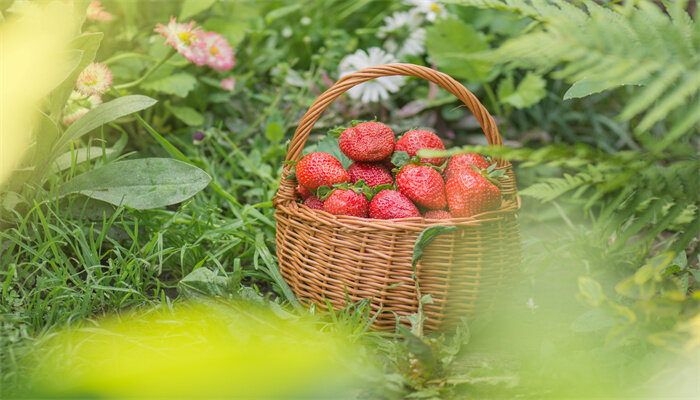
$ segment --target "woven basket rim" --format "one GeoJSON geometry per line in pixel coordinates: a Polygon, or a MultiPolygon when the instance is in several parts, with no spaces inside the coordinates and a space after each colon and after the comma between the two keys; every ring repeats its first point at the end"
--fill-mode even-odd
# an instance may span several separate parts
{"type": "Polygon", "coordinates": [[[422,230],[429,226],[440,225],[469,226],[502,219],[517,213],[520,208],[520,200],[519,197],[516,201],[504,200],[498,208],[468,217],[462,217],[446,219],[427,219],[423,217],[417,217],[390,219],[373,219],[362,217],[343,215],[334,215],[322,210],[318,210],[310,208],[302,203],[292,202],[289,207],[285,207],[285,213],[292,214],[298,216],[306,214],[310,220],[322,221],[327,224],[332,224],[345,227],[349,229],[361,230],[369,228],[400,230],[422,230]]]}

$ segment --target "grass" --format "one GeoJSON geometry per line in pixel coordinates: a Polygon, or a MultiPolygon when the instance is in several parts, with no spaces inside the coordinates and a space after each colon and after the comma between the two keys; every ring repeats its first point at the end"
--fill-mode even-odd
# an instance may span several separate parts
{"type": "MultiPolygon", "coordinates": [[[[194,146],[188,131],[171,133],[166,138],[184,153],[180,155],[208,172],[216,184],[178,206],[144,211],[100,205],[79,197],[33,204],[27,199],[18,209],[13,221],[0,232],[0,281],[2,285],[0,308],[0,375],[3,390],[20,391],[28,357],[65,326],[83,326],[105,315],[170,307],[183,299],[181,280],[196,269],[205,268],[223,279],[222,286],[230,297],[256,302],[291,315],[304,315],[278,273],[275,257],[275,225],[272,202],[285,153],[285,145],[266,139],[261,129],[247,128],[238,133],[222,128],[207,130],[204,142],[194,146]]],[[[427,337],[422,345],[371,332],[366,328],[370,318],[362,301],[330,315],[312,315],[313,324],[322,332],[338,334],[359,345],[380,372],[367,396],[378,398],[402,398],[407,395],[432,397],[555,397],[575,394],[635,396],[628,389],[650,375],[655,360],[670,362],[665,352],[639,342],[617,348],[606,345],[605,330],[572,333],[572,324],[589,309],[576,300],[578,275],[592,276],[612,282],[634,268],[640,255],[635,249],[610,255],[606,251],[607,239],[592,237],[590,223],[580,215],[575,204],[540,205],[526,201],[521,217],[525,252],[523,273],[515,290],[503,294],[503,306],[498,313],[484,315],[470,324],[471,338],[427,337]],[[439,361],[433,365],[411,355],[422,349],[439,361]]],[[[520,182],[534,181],[548,170],[523,170],[520,182]]],[[[153,144],[142,153],[171,156],[161,145],[153,144]]]]}

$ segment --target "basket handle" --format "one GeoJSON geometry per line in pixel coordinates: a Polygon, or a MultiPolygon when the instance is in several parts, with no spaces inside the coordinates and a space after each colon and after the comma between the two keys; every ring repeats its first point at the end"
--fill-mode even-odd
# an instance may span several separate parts
{"type": "MultiPolygon", "coordinates": [[[[451,93],[466,105],[477,119],[490,145],[502,146],[503,142],[495,122],[490,114],[474,95],[456,80],[445,74],[427,67],[404,63],[395,63],[369,67],[347,75],[338,80],[334,85],[319,96],[302,118],[296,130],[289,147],[286,158],[287,162],[295,162],[300,160],[304,146],[313,127],[322,114],[335,99],[354,86],[379,77],[401,75],[417,77],[434,83],[451,93]]],[[[288,177],[292,167],[286,162],[283,171],[280,189],[274,203],[277,203],[285,198],[293,199],[294,191],[287,189],[296,187],[296,182],[291,183],[288,177]]],[[[503,161],[498,159],[498,165],[502,166],[503,161]]]]}
{"type": "Polygon", "coordinates": [[[299,161],[306,141],[313,127],[321,115],[334,100],[349,89],[359,84],[379,77],[399,75],[418,77],[434,83],[451,93],[466,105],[478,120],[487,138],[489,145],[503,145],[502,140],[492,116],[473,94],[461,84],[454,79],[447,75],[427,67],[411,64],[393,63],[369,67],[347,75],[343,77],[321,95],[311,106],[303,117],[296,130],[287,154],[286,161],[299,161]]]}

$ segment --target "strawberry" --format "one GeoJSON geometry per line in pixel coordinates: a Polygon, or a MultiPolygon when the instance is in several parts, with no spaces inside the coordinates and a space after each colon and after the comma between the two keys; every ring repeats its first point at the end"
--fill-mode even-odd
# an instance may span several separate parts
{"type": "MultiPolygon", "coordinates": [[[[416,156],[418,150],[425,148],[432,149],[445,150],[444,145],[439,137],[433,132],[422,130],[414,130],[406,132],[396,143],[394,151],[404,151],[411,157],[416,156]]],[[[421,158],[421,162],[425,163],[429,163],[436,166],[442,165],[445,161],[446,157],[437,157],[435,158],[421,158]]]]}
{"type": "Polygon", "coordinates": [[[475,173],[459,173],[455,175],[447,182],[446,187],[447,198],[451,212],[454,217],[468,217],[497,208],[500,204],[501,198],[500,191],[497,186],[492,183],[475,171],[475,173]]]}
{"type": "Polygon", "coordinates": [[[452,214],[450,212],[443,210],[430,210],[425,213],[424,218],[427,219],[450,219],[452,218],[452,214]]]}
{"type": "Polygon", "coordinates": [[[367,218],[368,215],[369,202],[364,194],[359,194],[352,190],[335,189],[325,201],[323,207],[325,211],[335,215],[347,215],[367,218]]]}
{"type": "Polygon", "coordinates": [[[414,217],[420,216],[418,209],[405,195],[398,191],[385,189],[376,194],[370,203],[369,208],[369,214],[370,218],[379,219],[392,219],[414,217]]]}
{"type": "Polygon", "coordinates": [[[312,195],[305,199],[303,204],[312,209],[319,210],[324,210],[324,201],[314,195],[312,195]]]}
{"type": "Polygon", "coordinates": [[[369,163],[355,162],[350,165],[347,171],[350,177],[350,180],[353,184],[363,179],[368,186],[373,187],[384,184],[393,184],[393,178],[390,172],[385,167],[380,164],[374,163],[369,163]]]}
{"type": "Polygon", "coordinates": [[[387,126],[381,123],[375,122],[364,122],[344,130],[341,134],[338,141],[341,151],[352,160],[366,162],[380,161],[390,156],[394,150],[395,140],[393,131],[387,126]]]}
{"type": "Polygon", "coordinates": [[[296,175],[300,184],[311,190],[315,190],[322,186],[331,186],[336,183],[347,182],[350,180],[348,173],[344,170],[341,163],[334,157],[327,153],[315,152],[309,154],[301,159],[296,166],[296,175]]]}
{"type": "Polygon", "coordinates": [[[302,199],[302,200],[306,200],[308,198],[313,195],[313,193],[303,185],[298,185],[296,191],[302,199]]]}
{"type": "Polygon", "coordinates": [[[398,189],[405,195],[419,205],[432,209],[444,209],[447,205],[444,182],[439,172],[429,166],[409,164],[403,167],[397,176],[396,181],[398,189]]]}
{"type": "Polygon", "coordinates": [[[443,174],[444,181],[446,182],[458,172],[467,170],[469,171],[473,171],[472,165],[480,169],[485,169],[489,167],[489,163],[480,155],[473,153],[469,153],[465,154],[458,154],[451,157],[448,161],[443,174]]]}

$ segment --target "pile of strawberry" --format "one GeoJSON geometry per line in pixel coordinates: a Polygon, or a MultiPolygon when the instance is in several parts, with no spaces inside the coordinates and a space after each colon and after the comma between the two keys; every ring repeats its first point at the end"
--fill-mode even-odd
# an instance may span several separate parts
{"type": "Polygon", "coordinates": [[[451,157],[421,158],[416,155],[420,149],[445,150],[444,144],[435,133],[424,130],[410,130],[397,140],[389,127],[379,122],[361,122],[342,129],[338,140],[339,148],[353,163],[345,170],[340,161],[328,153],[316,152],[306,155],[296,165],[296,177],[299,183],[297,190],[306,206],[313,209],[322,210],[335,215],[346,215],[378,219],[392,219],[422,216],[427,219],[447,219],[455,217],[467,217],[498,208],[502,199],[496,180],[504,171],[496,171],[485,158],[477,154],[459,154],[451,157]]]}

